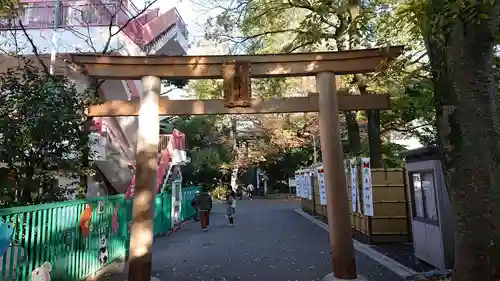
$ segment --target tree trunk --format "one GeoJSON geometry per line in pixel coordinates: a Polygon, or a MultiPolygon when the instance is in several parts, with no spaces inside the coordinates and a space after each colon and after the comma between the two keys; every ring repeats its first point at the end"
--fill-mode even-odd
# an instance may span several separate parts
{"type": "MultiPolygon", "coordinates": [[[[89,136],[91,127],[93,122],[93,117],[87,117],[83,124],[83,129],[81,133],[81,144],[82,152],[80,160],[81,162],[81,167],[79,183],[79,188],[77,194],[78,199],[82,199],[86,197],[87,193],[88,181],[88,172],[92,165],[91,161],[89,160],[90,154],[89,136]]],[[[103,82],[100,83],[96,78],[90,78],[89,88],[94,89],[95,97],[98,98],[100,86],[103,82]]]]}
{"type": "Polygon", "coordinates": [[[81,139],[83,143],[82,152],[80,162],[81,160],[81,165],[80,178],[79,183],[80,185],[77,196],[79,200],[86,197],[88,184],[88,171],[90,167],[90,162],[89,158],[90,154],[90,147],[88,143],[89,136],[89,132],[92,125],[93,118],[89,117],[84,121],[84,127],[82,131],[81,139]]]}
{"type": "Polygon", "coordinates": [[[357,155],[359,154],[361,150],[361,146],[360,133],[359,126],[356,117],[356,112],[345,112],[345,114],[347,130],[349,145],[349,153],[352,155],[357,155]]]}
{"type": "MultiPolygon", "coordinates": [[[[372,168],[378,168],[382,167],[382,161],[381,140],[380,117],[380,110],[367,110],[366,112],[368,124],[367,132],[368,134],[368,142],[370,159],[370,163],[372,168]]],[[[354,75],[355,80],[361,95],[369,95],[366,84],[362,75],[358,74],[354,75]]]]}
{"type": "MultiPolygon", "coordinates": [[[[356,116],[356,111],[352,112],[346,112],[346,122],[348,134],[349,146],[349,150],[352,155],[358,155],[361,151],[361,140],[359,127],[356,116]]],[[[361,0],[349,0],[347,4],[350,17],[348,25],[353,25],[359,16],[361,11],[361,0]]],[[[348,30],[349,42],[349,49],[358,49],[360,46],[360,34],[355,26],[350,26],[350,29],[348,30]]],[[[361,93],[361,81],[357,81],[357,85],[361,93]]]]}
{"type": "Polygon", "coordinates": [[[380,121],[380,110],[368,110],[366,111],[368,122],[368,138],[369,146],[370,164],[372,168],[381,168],[382,166],[381,138],[380,121]]]}
{"type": "MultiPolygon", "coordinates": [[[[452,281],[495,281],[500,279],[500,202],[500,106],[499,100],[496,94],[496,83],[494,79],[493,58],[494,37],[492,33],[496,28],[500,7],[500,1],[496,1],[494,8],[490,7],[484,10],[490,16],[488,20],[461,22],[459,16],[456,22],[449,26],[448,32],[444,34],[445,42],[432,40],[440,37],[435,34],[426,34],[424,29],[424,37],[430,59],[435,86],[436,108],[440,148],[442,152],[446,178],[455,218],[455,263],[452,281]]],[[[430,19],[444,17],[445,8],[436,2],[430,2],[430,19]]],[[[433,28],[431,32],[445,32],[443,28],[433,28]]]]}

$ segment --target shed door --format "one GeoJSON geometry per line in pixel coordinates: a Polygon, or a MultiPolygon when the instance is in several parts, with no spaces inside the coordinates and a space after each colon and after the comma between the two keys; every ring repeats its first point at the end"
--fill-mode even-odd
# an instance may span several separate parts
{"type": "Polygon", "coordinates": [[[437,201],[436,182],[433,170],[426,171],[410,172],[410,183],[412,199],[412,225],[415,253],[416,257],[430,264],[439,268],[444,268],[444,259],[442,234],[439,225],[439,221],[437,201]]]}

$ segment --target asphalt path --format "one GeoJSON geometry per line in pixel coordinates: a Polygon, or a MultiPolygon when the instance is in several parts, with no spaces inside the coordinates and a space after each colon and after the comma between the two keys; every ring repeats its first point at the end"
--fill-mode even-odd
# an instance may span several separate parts
{"type": "MultiPolygon", "coordinates": [[[[217,281],[304,281],[319,280],[331,271],[329,240],[327,232],[293,210],[301,207],[298,202],[283,200],[243,200],[237,202],[235,226],[229,226],[224,216],[226,207],[222,204],[215,204],[211,217],[210,226],[208,232],[202,232],[198,223],[193,221],[187,223],[179,230],[166,237],[156,239],[154,244],[153,261],[153,276],[161,280],[178,281],[212,280],[217,281]]],[[[404,279],[362,253],[357,252],[357,260],[358,272],[370,281],[400,281],[404,279]]],[[[125,273],[114,274],[107,280],[114,281],[122,281],[127,279],[125,273]]]]}

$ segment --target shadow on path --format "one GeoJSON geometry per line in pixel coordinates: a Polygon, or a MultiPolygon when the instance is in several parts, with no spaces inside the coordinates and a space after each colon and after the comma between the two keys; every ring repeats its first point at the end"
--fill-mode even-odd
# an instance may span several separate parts
{"type": "MultiPolygon", "coordinates": [[[[211,217],[210,228],[207,232],[202,232],[198,224],[193,221],[186,223],[184,227],[170,236],[157,239],[154,244],[153,263],[153,275],[161,280],[176,281],[193,281],[197,280],[232,281],[270,280],[277,281],[304,281],[319,280],[331,271],[328,233],[295,212],[293,208],[299,208],[298,203],[269,200],[238,201],[234,227],[228,226],[224,215],[226,207],[222,204],[216,204],[211,217]]],[[[357,252],[358,272],[372,281],[400,281],[404,279],[363,254],[357,252]]],[[[126,281],[126,272],[110,276],[109,281],[126,281]]]]}

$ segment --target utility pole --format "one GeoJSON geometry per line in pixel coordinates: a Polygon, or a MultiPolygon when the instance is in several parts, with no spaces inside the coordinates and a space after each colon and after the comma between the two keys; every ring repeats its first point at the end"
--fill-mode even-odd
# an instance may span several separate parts
{"type": "Polygon", "coordinates": [[[313,134],[307,132],[302,135],[306,136],[311,136],[313,140],[313,158],[314,164],[317,164],[318,161],[317,148],[316,136],[313,134]]]}

